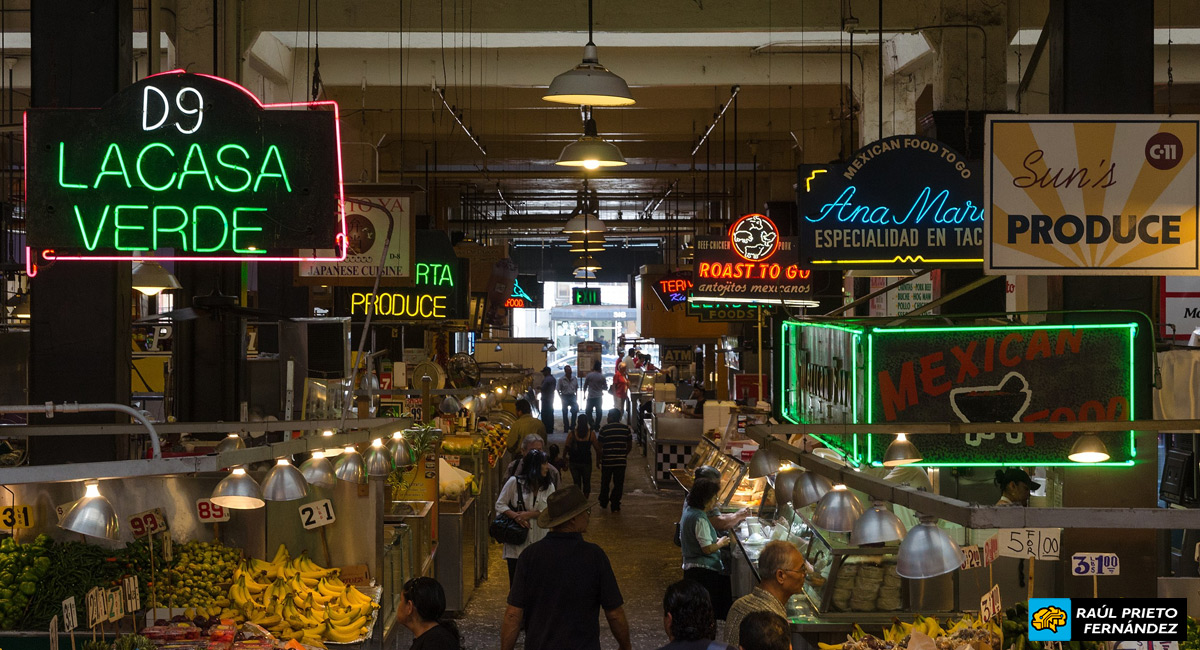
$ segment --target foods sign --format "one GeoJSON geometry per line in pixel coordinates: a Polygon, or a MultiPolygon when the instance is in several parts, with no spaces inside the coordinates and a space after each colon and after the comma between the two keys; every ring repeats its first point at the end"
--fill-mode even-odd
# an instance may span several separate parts
{"type": "Polygon", "coordinates": [[[781,236],[775,224],[766,216],[759,214],[749,214],[742,217],[731,226],[726,237],[697,237],[695,247],[693,283],[691,298],[693,302],[790,303],[811,303],[812,287],[809,270],[799,268],[794,238],[781,236]]]}
{"type": "Polygon", "coordinates": [[[44,260],[166,259],[187,260],[299,260],[318,248],[309,258],[341,259],[345,253],[345,231],[341,208],[341,167],[337,109],[334,102],[263,106],[247,89],[219,78],[176,71],[151,76],[123,90],[99,109],[32,109],[25,114],[28,239],[35,255],[44,260]]]}
{"type": "Polygon", "coordinates": [[[862,147],[849,163],[832,165],[804,165],[799,168],[798,187],[800,262],[812,268],[847,268],[978,267],[982,260],[984,214],[980,168],[943,143],[914,135],[889,137],[862,147]]]}
{"type": "Polygon", "coordinates": [[[985,248],[987,272],[999,274],[1179,275],[1200,273],[1200,242],[1197,237],[1198,164],[1198,117],[1168,117],[1086,116],[988,117],[985,171],[988,220],[985,248]]]}
{"type": "MultiPolygon", "coordinates": [[[[905,328],[869,330],[867,335],[866,412],[868,423],[899,422],[1062,422],[1064,431],[1053,433],[1011,433],[913,436],[926,465],[1014,464],[1031,465],[1070,464],[1067,457],[1080,433],[1071,431],[1074,421],[1116,421],[1133,419],[1133,340],[1137,330],[1134,324],[1054,326],[905,328]]],[[[1095,433],[1105,443],[1111,456],[1108,464],[1124,464],[1132,459],[1130,432],[1095,433]]],[[[870,435],[866,451],[867,462],[881,461],[892,436],[870,435]]]]}

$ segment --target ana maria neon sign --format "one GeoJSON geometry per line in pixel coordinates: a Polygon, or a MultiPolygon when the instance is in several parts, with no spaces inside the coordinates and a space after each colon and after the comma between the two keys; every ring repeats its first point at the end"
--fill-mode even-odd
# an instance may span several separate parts
{"type": "Polygon", "coordinates": [[[174,71],[147,78],[116,95],[104,107],[94,110],[35,109],[26,113],[26,173],[30,245],[46,260],[116,260],[137,259],[290,261],[343,259],[346,254],[337,105],[333,102],[263,105],[245,89],[223,79],[174,71]]]}

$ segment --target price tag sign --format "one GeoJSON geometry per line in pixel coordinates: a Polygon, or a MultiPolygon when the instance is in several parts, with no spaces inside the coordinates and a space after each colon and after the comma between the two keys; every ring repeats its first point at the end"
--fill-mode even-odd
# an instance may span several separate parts
{"type": "Polygon", "coordinates": [[[167,562],[173,561],[173,541],[169,531],[164,534],[162,539],[163,543],[162,547],[163,559],[167,562]]]}
{"type": "Polygon", "coordinates": [[[126,576],[122,581],[125,611],[134,612],[141,609],[139,583],[137,576],[126,576]]]}
{"type": "Polygon", "coordinates": [[[72,631],[78,626],[76,606],[74,595],[62,601],[63,621],[63,630],[68,632],[72,631]]]}
{"type": "Polygon", "coordinates": [[[31,508],[26,505],[13,505],[0,508],[0,526],[10,529],[19,528],[27,528],[31,527],[32,521],[32,515],[31,508]]]}
{"type": "Polygon", "coordinates": [[[96,587],[87,592],[85,599],[85,603],[87,616],[88,628],[93,628],[105,619],[105,608],[103,591],[96,587]]]}
{"type": "Polygon", "coordinates": [[[1002,605],[999,585],[994,585],[989,592],[982,597],[980,603],[980,620],[987,620],[991,618],[1002,611],[1002,605]]]}
{"type": "Polygon", "coordinates": [[[1043,559],[1059,559],[1061,528],[1024,528],[1022,529],[1002,529],[996,534],[999,541],[998,555],[1005,557],[1043,559]]]}
{"type": "Polygon", "coordinates": [[[143,537],[164,531],[168,528],[167,521],[160,508],[156,508],[132,516],[130,519],[130,528],[135,538],[143,537]]]}
{"type": "Polygon", "coordinates": [[[50,621],[49,626],[50,650],[58,650],[59,646],[58,641],[59,632],[58,625],[58,616],[54,615],[50,621]]]}
{"type": "Polygon", "coordinates": [[[209,498],[201,498],[196,501],[196,508],[197,516],[201,523],[215,523],[230,521],[230,510],[214,503],[209,498]]]}
{"type": "Polygon", "coordinates": [[[299,511],[303,526],[306,530],[310,530],[334,523],[335,517],[331,503],[329,499],[324,499],[299,506],[299,511]]]}
{"type": "Polygon", "coordinates": [[[1112,553],[1078,553],[1073,555],[1071,560],[1072,574],[1077,576],[1104,575],[1120,575],[1119,559],[1117,555],[1112,553]]]}
{"type": "Polygon", "coordinates": [[[117,621],[125,615],[124,602],[124,590],[120,587],[115,587],[104,592],[104,606],[106,619],[109,623],[117,621]]]}
{"type": "Polygon", "coordinates": [[[983,564],[985,567],[991,565],[999,555],[999,537],[994,535],[982,546],[983,564]]]}
{"type": "Polygon", "coordinates": [[[66,513],[69,512],[76,502],[77,501],[72,501],[56,506],[56,511],[58,522],[61,522],[66,513]]]}
{"type": "Polygon", "coordinates": [[[963,570],[975,568],[979,568],[983,566],[983,557],[981,547],[974,545],[961,547],[962,557],[962,561],[959,567],[963,570]]]}

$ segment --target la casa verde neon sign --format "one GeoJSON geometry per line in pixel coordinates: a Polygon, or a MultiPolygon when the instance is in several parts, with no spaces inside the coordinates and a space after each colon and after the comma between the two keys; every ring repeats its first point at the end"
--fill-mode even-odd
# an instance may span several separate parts
{"type": "Polygon", "coordinates": [[[122,91],[100,109],[33,109],[25,113],[27,209],[29,246],[44,260],[123,260],[258,261],[341,260],[346,256],[345,219],[342,204],[339,115],[333,101],[264,105],[243,87],[216,77],[174,71],[150,76],[122,91]]]}

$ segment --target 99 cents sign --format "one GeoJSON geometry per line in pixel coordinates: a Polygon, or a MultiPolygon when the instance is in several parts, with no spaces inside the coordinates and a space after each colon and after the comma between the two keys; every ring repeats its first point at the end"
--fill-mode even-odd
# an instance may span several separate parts
{"type": "Polygon", "coordinates": [[[143,537],[164,531],[168,528],[167,521],[161,509],[158,508],[133,515],[130,519],[130,528],[134,538],[138,538],[143,537]]]}

